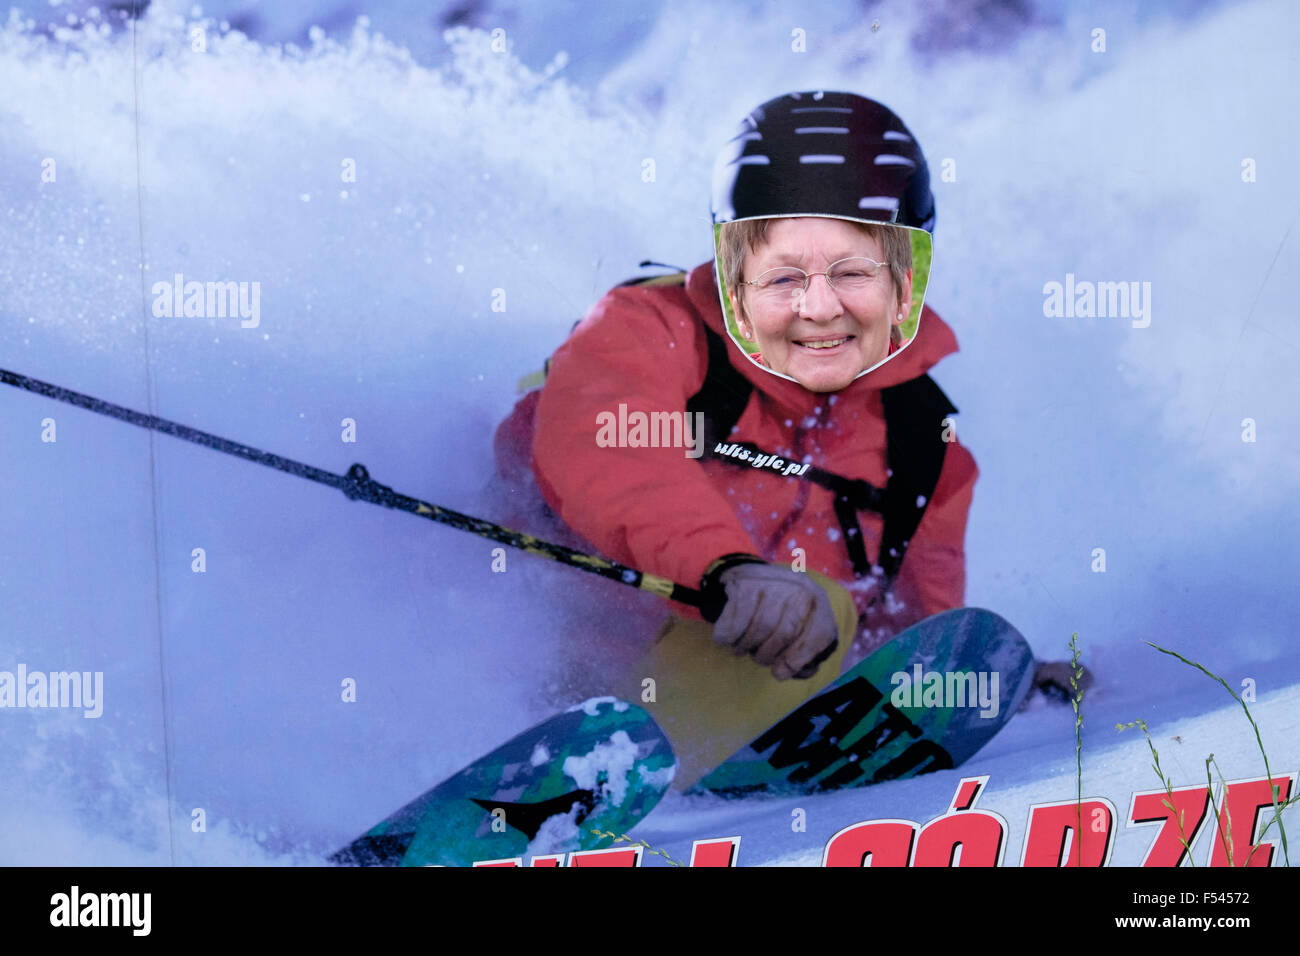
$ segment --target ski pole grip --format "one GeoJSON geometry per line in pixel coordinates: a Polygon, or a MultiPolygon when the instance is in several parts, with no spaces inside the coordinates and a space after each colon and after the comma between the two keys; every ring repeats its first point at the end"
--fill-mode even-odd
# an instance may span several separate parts
{"type": "Polygon", "coordinates": [[[725,591],[710,589],[702,589],[702,598],[699,605],[699,609],[704,620],[711,624],[716,623],[725,607],[726,599],[725,591]]]}

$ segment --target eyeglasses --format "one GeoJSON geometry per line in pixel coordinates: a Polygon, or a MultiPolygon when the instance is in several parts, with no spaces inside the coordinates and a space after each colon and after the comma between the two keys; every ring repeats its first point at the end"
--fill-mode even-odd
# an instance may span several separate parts
{"type": "Polygon", "coordinates": [[[832,290],[842,297],[851,296],[867,289],[881,275],[887,264],[865,257],[850,257],[835,262],[823,273],[808,273],[796,267],[786,266],[767,270],[753,280],[742,280],[742,284],[754,287],[756,295],[765,302],[773,303],[806,293],[812,276],[825,275],[832,290]]]}

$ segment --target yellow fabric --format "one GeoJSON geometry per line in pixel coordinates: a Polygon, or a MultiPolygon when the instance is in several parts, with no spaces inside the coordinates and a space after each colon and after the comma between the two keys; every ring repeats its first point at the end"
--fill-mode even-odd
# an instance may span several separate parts
{"type": "Polygon", "coordinates": [[[857,631],[857,613],[849,593],[839,584],[812,571],[806,571],[829,595],[839,631],[839,646],[810,679],[779,681],[749,656],[736,656],[731,650],[714,643],[710,623],[673,617],[650,652],[615,690],[616,695],[641,705],[653,716],[671,742],[678,760],[673,789],[685,790],[839,676],[845,656],[857,631]],[[653,679],[654,701],[649,700],[647,679],[653,679]]]}
{"type": "Polygon", "coordinates": [[[517,386],[517,393],[522,394],[535,388],[541,387],[545,383],[546,373],[544,369],[538,370],[519,379],[517,386]]]}

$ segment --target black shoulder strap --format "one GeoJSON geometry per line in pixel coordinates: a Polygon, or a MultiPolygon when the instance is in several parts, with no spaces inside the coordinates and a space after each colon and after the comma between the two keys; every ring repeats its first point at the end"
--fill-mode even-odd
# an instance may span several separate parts
{"type": "Polygon", "coordinates": [[[878,562],[890,581],[897,575],[908,546],[934,493],[943,465],[948,445],[944,438],[944,420],[957,410],[939,387],[927,374],[881,390],[886,424],[887,458],[891,472],[886,485],[881,511],[885,519],[878,562]]]}
{"type": "Polygon", "coordinates": [[[701,387],[687,402],[687,414],[703,413],[705,430],[705,448],[710,449],[730,439],[731,432],[743,413],[752,393],[753,385],[729,360],[725,340],[706,325],[702,325],[706,339],[708,354],[707,370],[701,387]]]}

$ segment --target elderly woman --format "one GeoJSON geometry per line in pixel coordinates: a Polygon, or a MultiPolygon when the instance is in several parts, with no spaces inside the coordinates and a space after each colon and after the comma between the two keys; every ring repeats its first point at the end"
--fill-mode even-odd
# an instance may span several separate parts
{"type": "Polygon", "coordinates": [[[957,347],[953,334],[934,312],[914,301],[913,249],[927,249],[935,212],[925,160],[906,126],[885,106],[852,94],[825,92],[781,96],[752,111],[718,160],[713,203],[717,259],[680,275],[620,286],[601,299],[552,357],[544,387],[526,396],[497,433],[498,469],[518,496],[535,484],[550,511],[576,536],[611,558],[682,583],[698,583],[724,605],[713,637],[758,661],[780,679],[809,676],[834,647],[835,631],[825,592],[801,571],[816,570],[848,587],[860,614],[858,635],[845,667],[921,618],[964,603],[964,529],[977,472],[972,456],[956,442],[949,416],[955,409],[925,373],[957,347]],[[597,422],[625,414],[680,414],[692,427],[692,449],[597,441],[597,422]]]}
{"type": "Polygon", "coordinates": [[[902,325],[912,308],[912,240],[905,229],[829,218],[791,217],[754,219],[722,225],[719,264],[735,320],[744,338],[760,348],[750,358],[816,392],[837,392],[893,354],[903,343],[902,325]]]}

